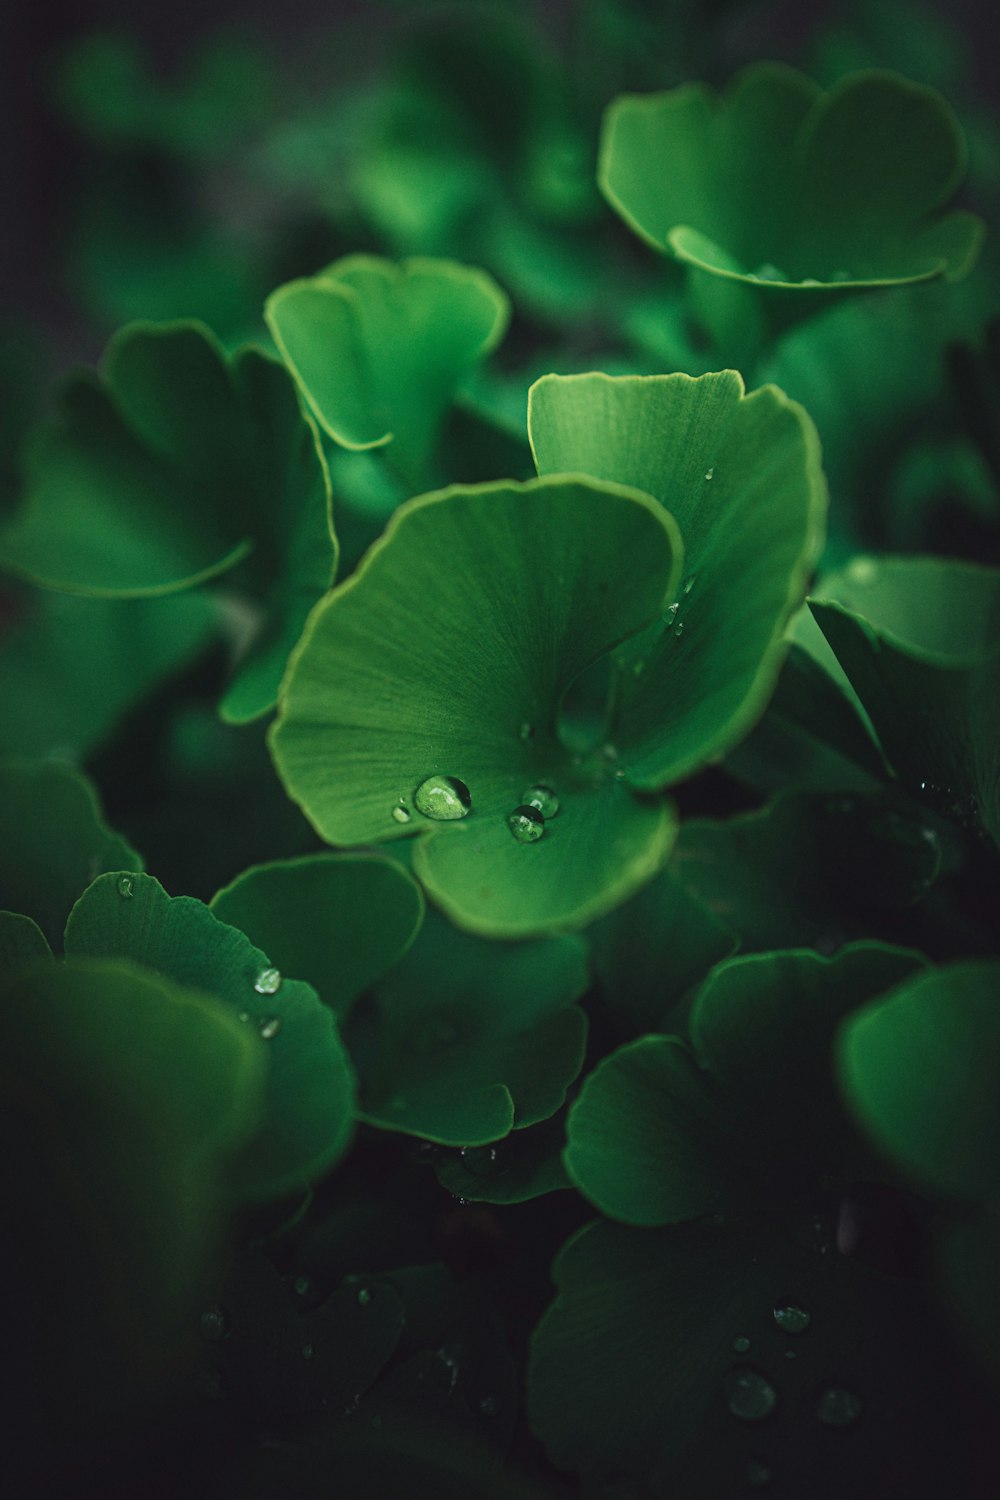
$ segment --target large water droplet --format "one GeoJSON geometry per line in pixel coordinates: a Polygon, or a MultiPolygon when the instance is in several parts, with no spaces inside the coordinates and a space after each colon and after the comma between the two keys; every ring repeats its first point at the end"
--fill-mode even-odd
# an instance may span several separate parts
{"type": "Polygon", "coordinates": [[[408,823],[411,819],[411,814],[402,797],[397,804],[393,807],[391,814],[393,820],[400,824],[408,823]]]}
{"type": "Polygon", "coordinates": [[[545,830],[545,820],[539,809],[526,804],[517,807],[508,815],[507,824],[515,839],[521,843],[530,843],[541,839],[545,830]]]}
{"type": "Polygon", "coordinates": [[[134,894],[134,876],[127,874],[122,874],[117,881],[117,891],[119,896],[123,898],[131,898],[134,894]]]}
{"type": "Polygon", "coordinates": [[[282,976],[279,970],[273,967],[267,967],[258,972],[254,984],[254,988],[257,993],[264,995],[271,995],[275,993],[281,988],[282,976]]]}
{"type": "Polygon", "coordinates": [[[817,1401],[816,1414],[819,1420],[825,1425],[833,1427],[843,1427],[851,1425],[860,1417],[863,1407],[860,1397],[845,1388],[837,1386],[829,1386],[821,1392],[817,1401]]]}
{"type": "Polygon", "coordinates": [[[748,1352],[751,1346],[751,1342],[749,1338],[745,1336],[737,1336],[732,1341],[732,1347],[735,1352],[742,1354],[748,1352]]]}
{"type": "Polygon", "coordinates": [[[770,1483],[772,1476],[772,1471],[767,1465],[759,1460],[751,1459],[747,1464],[745,1471],[746,1483],[750,1489],[762,1489],[770,1483]]]}
{"type": "Polygon", "coordinates": [[[414,803],[420,814],[437,821],[451,821],[464,818],[471,809],[471,795],[465,783],[455,777],[435,775],[424,780],[414,793],[414,803]]]}
{"type": "Polygon", "coordinates": [[[761,1373],[749,1366],[736,1366],[726,1377],[725,1393],[729,1411],[742,1420],[755,1422],[764,1420],[773,1411],[778,1397],[773,1387],[761,1373]]]}
{"type": "Polygon", "coordinates": [[[278,1017],[270,1017],[263,1021],[259,1028],[259,1034],[263,1040],[271,1040],[277,1035],[281,1028],[281,1019],[278,1017]]]}
{"type": "Polygon", "coordinates": [[[543,784],[535,784],[525,790],[522,794],[522,804],[535,808],[547,819],[554,817],[559,809],[559,800],[557,795],[551,787],[543,784]]]}
{"type": "Polygon", "coordinates": [[[811,1314],[797,1303],[783,1298],[774,1306],[773,1313],[774,1319],[778,1326],[787,1334],[801,1334],[809,1327],[811,1320],[811,1314]]]}
{"type": "Polygon", "coordinates": [[[221,1342],[228,1337],[231,1330],[231,1321],[228,1312],[222,1306],[214,1305],[203,1312],[200,1319],[200,1331],[203,1338],[210,1342],[216,1343],[221,1342]]]}
{"type": "Polygon", "coordinates": [[[704,477],[705,481],[711,481],[714,477],[714,465],[705,472],[704,477]]]}

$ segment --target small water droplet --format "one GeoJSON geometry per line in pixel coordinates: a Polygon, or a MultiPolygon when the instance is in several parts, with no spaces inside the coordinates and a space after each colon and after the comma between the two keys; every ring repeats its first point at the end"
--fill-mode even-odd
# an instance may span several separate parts
{"type": "Polygon", "coordinates": [[[280,1018],[275,1016],[267,1019],[260,1024],[259,1033],[262,1039],[267,1040],[273,1039],[277,1035],[281,1028],[282,1023],[280,1018]]]}
{"type": "Polygon", "coordinates": [[[471,809],[471,795],[465,783],[456,777],[436,775],[427,778],[419,785],[414,794],[414,804],[421,814],[436,821],[454,821],[465,817],[471,809]]]}
{"type": "Polygon", "coordinates": [[[680,638],[684,631],[685,626],[683,621],[679,621],[674,630],[674,635],[676,638],[680,638]]]}
{"type": "Polygon", "coordinates": [[[525,790],[522,794],[522,804],[537,809],[545,819],[553,818],[559,811],[559,798],[551,787],[544,784],[535,784],[525,790]]]}
{"type": "Polygon", "coordinates": [[[725,1392],[729,1410],[739,1419],[752,1422],[762,1421],[774,1410],[777,1398],[774,1388],[760,1372],[749,1366],[736,1366],[727,1376],[725,1392]]]}
{"type": "Polygon", "coordinates": [[[533,738],[535,732],[532,723],[525,721],[519,725],[518,736],[522,742],[527,742],[533,738]]]}
{"type": "Polygon", "coordinates": [[[478,1404],[479,1409],[482,1414],[489,1417],[495,1416],[499,1413],[500,1407],[500,1403],[497,1397],[493,1395],[487,1395],[482,1398],[478,1404]]]}
{"type": "Polygon", "coordinates": [[[860,556],[853,559],[848,566],[847,573],[852,582],[863,585],[869,585],[875,582],[879,572],[878,565],[875,560],[869,557],[860,556]]]}
{"type": "Polygon", "coordinates": [[[304,1298],[308,1297],[313,1291],[314,1284],[311,1278],[306,1275],[298,1275],[293,1282],[293,1290],[296,1296],[304,1298]]]}
{"type": "Polygon", "coordinates": [[[811,1322],[811,1314],[799,1304],[787,1299],[783,1299],[774,1306],[773,1311],[774,1320],[784,1333],[796,1335],[805,1332],[811,1322]]]}
{"type": "Polygon", "coordinates": [[[751,1342],[749,1338],[745,1336],[737,1336],[732,1341],[732,1347],[734,1351],[741,1354],[748,1352],[751,1346],[751,1342]]]}
{"type": "Polygon", "coordinates": [[[363,1307],[367,1307],[371,1301],[371,1291],[366,1287],[361,1287],[358,1292],[356,1300],[358,1304],[363,1307]]]}
{"type": "Polygon", "coordinates": [[[248,1011],[241,1011],[238,1015],[238,1020],[242,1023],[247,1024],[250,1020],[250,1015],[248,1011]]]}
{"type": "Polygon", "coordinates": [[[704,479],[707,481],[711,481],[714,477],[715,470],[713,465],[704,473],[704,479]]]}
{"type": "Polygon", "coordinates": [[[279,970],[273,967],[268,967],[263,969],[258,973],[254,982],[254,988],[257,993],[264,995],[270,995],[276,993],[282,986],[282,976],[279,970]]]}
{"type": "Polygon", "coordinates": [[[820,1422],[830,1427],[841,1427],[852,1425],[860,1417],[863,1407],[860,1397],[845,1388],[837,1386],[829,1386],[821,1392],[817,1401],[816,1414],[820,1422]]]}
{"type": "Polygon", "coordinates": [[[391,815],[394,821],[400,824],[408,823],[411,819],[411,814],[404,800],[400,798],[398,803],[393,807],[391,815]]]}
{"type": "Polygon", "coordinates": [[[231,1331],[231,1321],[228,1312],[222,1306],[215,1305],[202,1312],[200,1319],[200,1331],[203,1338],[210,1342],[217,1343],[221,1342],[227,1338],[231,1331]]]}
{"type": "MultiPolygon", "coordinates": [[[[689,574],[684,579],[681,586],[682,597],[687,597],[690,593],[694,585],[696,578],[696,574],[689,574]]],[[[714,468],[712,472],[714,473],[714,468]]]]}
{"type": "Polygon", "coordinates": [[[820,287],[823,283],[816,278],[808,277],[801,280],[800,285],[810,287],[820,287]]]}
{"type": "Polygon", "coordinates": [[[516,840],[521,843],[530,843],[541,839],[545,830],[545,820],[541,812],[533,806],[525,804],[517,807],[507,817],[508,827],[516,840]]]}
{"type": "Polygon", "coordinates": [[[789,1349],[785,1351],[785,1359],[795,1359],[797,1356],[797,1352],[793,1349],[789,1349]]]}
{"type": "Polygon", "coordinates": [[[673,602],[664,613],[664,622],[668,628],[673,625],[680,607],[679,602],[673,602]]]}
{"type": "Polygon", "coordinates": [[[780,268],[772,263],[766,262],[758,266],[752,274],[759,280],[774,282],[784,282],[789,280],[787,274],[780,268]]]}
{"type": "Polygon", "coordinates": [[[311,1360],[314,1356],[315,1350],[313,1344],[309,1343],[306,1343],[302,1345],[300,1352],[303,1360],[311,1360]]]}
{"type": "Polygon", "coordinates": [[[134,876],[127,874],[119,875],[117,882],[117,891],[119,896],[126,899],[131,898],[134,894],[134,876]]]}
{"type": "Polygon", "coordinates": [[[761,1489],[768,1485],[772,1477],[772,1471],[768,1466],[759,1460],[751,1459],[747,1464],[745,1471],[746,1483],[750,1489],[761,1489]]]}

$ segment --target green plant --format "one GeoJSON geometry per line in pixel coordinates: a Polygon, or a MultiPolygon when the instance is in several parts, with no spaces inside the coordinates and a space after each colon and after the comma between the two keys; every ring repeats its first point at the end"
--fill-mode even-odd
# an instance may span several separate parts
{"type": "Polygon", "coordinates": [[[76,242],[85,307],[138,314],[32,424],[12,394],[0,534],[4,616],[0,647],[0,988],[10,1261],[4,1305],[15,1348],[31,1348],[12,1416],[26,1483],[118,1492],[294,1494],[716,1499],[748,1488],[795,1496],[983,1494],[991,1476],[986,1428],[997,1383],[998,987],[1000,601],[995,249],[977,212],[949,205],[970,165],[969,202],[989,220],[998,189],[962,130],[989,134],[956,51],[947,106],[920,52],[874,4],[820,40],[813,79],[757,60],[717,92],[689,77],[724,75],[726,11],[597,0],[582,7],[576,59],[559,59],[521,15],[412,22],[386,68],[335,103],[292,106],[287,79],[248,48],[210,47],[172,87],[150,79],[134,45],[94,38],[63,65],[62,103],[113,158],[99,190],[124,213],[131,170],[152,151],[191,212],[174,281],[155,228],[119,280],[92,225],[76,242]],[[205,187],[227,170],[279,228],[240,242],[205,187]],[[322,222],[324,254],[306,257],[279,186],[322,222]],[[233,277],[204,274],[231,241],[233,277]],[[669,39],[679,71],[650,62],[669,39]]]}

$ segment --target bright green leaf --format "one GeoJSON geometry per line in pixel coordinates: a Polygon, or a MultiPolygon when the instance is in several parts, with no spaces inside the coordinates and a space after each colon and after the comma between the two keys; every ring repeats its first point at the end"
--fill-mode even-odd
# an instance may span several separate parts
{"type": "Polygon", "coordinates": [[[523,936],[579,925],[609,908],[657,871],[671,844],[674,820],[666,803],[637,799],[600,751],[576,764],[557,739],[561,697],[579,673],[659,614],[677,583],[680,544],[671,517],[646,496],[618,485],[563,478],[445,490],[404,505],[357,573],[316,609],[286,679],[282,710],[269,740],[281,780],[324,838],[341,845],[383,841],[419,830],[423,835],[414,870],[431,895],[460,924],[488,935],[523,936]],[[561,805],[537,842],[518,842],[506,823],[533,784],[555,786],[561,805]],[[428,777],[458,777],[472,795],[469,816],[443,822],[421,814],[416,794],[428,777]]]}
{"type": "Polygon", "coordinates": [[[675,518],[684,541],[686,577],[658,632],[622,668],[615,737],[630,784],[649,790],[683,778],[738,741],[763,711],[785,651],[784,628],[802,600],[821,543],[826,495],[815,432],[804,411],[771,386],[745,395],[740,375],[728,370],[694,379],[685,375],[613,378],[598,374],[544,378],[531,387],[528,430],[540,474],[576,470],[637,487],[657,497],[675,518]]]}

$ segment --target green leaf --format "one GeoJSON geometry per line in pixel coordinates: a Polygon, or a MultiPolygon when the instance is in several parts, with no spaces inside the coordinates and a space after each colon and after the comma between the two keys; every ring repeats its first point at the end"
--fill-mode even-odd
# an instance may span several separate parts
{"type": "Polygon", "coordinates": [[[1000,963],[966,961],[913,976],[848,1018],[838,1038],[839,1070],[844,1097],[857,1121],[879,1151],[922,1187],[941,1194],[992,1202],[1000,1201],[1000,1102],[995,1084],[1000,1060],[1000,963]]]}
{"type": "Polygon", "coordinates": [[[181,984],[194,984],[216,995],[253,1035],[267,1065],[263,1124],[240,1163],[239,1183],[246,1197],[256,1200],[278,1197],[315,1182],[344,1154],[351,1134],[354,1093],[353,1073],[332,1014],[307,984],[283,977],[243,933],[217,920],[205,905],[191,897],[172,898],[148,875],[104,876],[95,881],[74,907],[66,928],[65,942],[67,955],[129,958],[181,984]]]}
{"type": "Polygon", "coordinates": [[[572,1187],[562,1162],[562,1152],[565,1141],[565,1119],[562,1111],[531,1128],[516,1131],[500,1142],[479,1147],[464,1147],[435,1161],[435,1170],[441,1186],[461,1201],[501,1204],[523,1203],[546,1194],[572,1187]]]}
{"type": "Polygon", "coordinates": [[[98,599],[26,589],[17,599],[14,618],[0,636],[0,749],[4,754],[35,755],[55,754],[80,759],[106,739],[127,711],[151,693],[156,686],[200,652],[217,628],[215,605],[204,593],[197,593],[147,600],[98,599]]]}
{"type": "Polygon", "coordinates": [[[616,735],[629,783],[648,790],[679,780],[736,743],[759,717],[772,690],[785,649],[785,625],[803,600],[809,574],[821,545],[826,496],[815,432],[804,411],[771,386],[746,395],[739,374],[729,371],[693,378],[683,375],[613,378],[598,374],[544,378],[531,387],[528,430],[540,474],[572,470],[631,485],[655,495],[675,517],[684,541],[686,578],[660,629],[623,669],[618,701],[616,735]]]}
{"type": "Polygon", "coordinates": [[[723,821],[691,820],[683,824],[670,868],[675,876],[736,933],[744,950],[809,946],[829,953],[847,938],[882,935],[893,916],[918,905],[934,884],[942,865],[939,833],[918,807],[888,790],[874,794],[782,795],[764,808],[723,821]]]}
{"type": "Polygon", "coordinates": [[[37,429],[27,451],[27,502],[0,539],[0,557],[7,567],[47,586],[92,595],[122,596],[157,595],[192,586],[245,564],[229,581],[255,599],[260,615],[252,641],[221,707],[225,717],[240,723],[272,709],[284,666],[312,605],[332,583],[337,557],[330,514],[330,481],[315,432],[300,410],[292,383],[278,362],[248,348],[229,361],[207,329],[193,323],[139,324],[124,329],[109,345],[100,379],[81,375],[67,392],[59,419],[37,429]]]}
{"type": "Polygon", "coordinates": [[[563,694],[582,671],[656,616],[676,586],[680,545],[672,519],[648,497],[621,486],[563,477],[448,490],[418,498],[401,509],[355,575],[317,607],[292,662],[270,744],[281,781],[327,842],[345,845],[383,841],[421,830],[414,870],[430,895],[457,923],[484,934],[514,938],[578,926],[614,905],[656,872],[671,844],[674,824],[668,804],[635,798],[608,758],[598,752],[577,764],[558,741],[557,719],[563,694]],[[444,822],[422,815],[414,793],[432,776],[459,778],[472,794],[469,817],[444,822]],[[555,788],[561,805],[537,842],[519,843],[506,822],[536,782],[555,788]]]}
{"type": "Polygon", "coordinates": [[[1000,709],[1000,570],[931,558],[887,559],[857,558],[845,572],[825,579],[810,607],[871,718],[887,758],[901,779],[937,808],[966,822],[980,821],[994,839],[1000,841],[1000,790],[995,765],[1000,709]]]}
{"type": "Polygon", "coordinates": [[[106,870],[142,870],[142,858],[106,825],[96,789],[84,775],[65,763],[12,761],[0,763],[0,905],[35,918],[51,944],[58,946],[69,910],[90,882],[106,870]]]}
{"type": "MultiPolygon", "coordinates": [[[[594,970],[601,983],[600,1016],[616,1038],[659,1029],[693,985],[700,983],[714,964],[731,955],[738,944],[734,931],[679,879],[676,869],[668,866],[629,901],[592,926],[589,933],[594,970]]],[[[692,824],[682,824],[680,838],[684,841],[692,824]]]]}
{"type": "Polygon", "coordinates": [[[230,1205],[229,1167],[258,1124],[263,1058],[252,1037],[211,997],[124,962],[72,960],[65,965],[42,961],[22,970],[0,994],[5,1053],[3,1084],[5,1129],[18,1148],[4,1153],[4,1199],[18,1208],[7,1229],[23,1272],[5,1303],[4,1323],[21,1350],[21,1379],[12,1397],[20,1431],[31,1441],[34,1422],[47,1445],[69,1433],[86,1443],[171,1398],[167,1381],[191,1358],[189,1334],[217,1266],[230,1205]]]}
{"type": "Polygon", "coordinates": [[[360,1079],[362,1119],[447,1145],[472,1146],[487,1144],[554,1115],[582,1065],[586,1038],[586,1018],[574,1004],[587,985],[586,951],[580,938],[564,937],[498,945],[456,930],[439,914],[431,911],[411,951],[377,985],[370,1009],[358,1009],[347,1034],[360,1079]]]}
{"type": "Polygon", "coordinates": [[[790,321],[858,288],[965,275],[976,260],[983,233],[981,221],[964,211],[940,215],[965,172],[965,143],[955,117],[937,92],[888,72],[866,72],[840,81],[824,95],[809,79],[781,65],[763,62],[743,70],[719,97],[702,84],[688,84],[665,93],[618,98],[606,111],[597,180],[612,206],[648,244],[705,273],[765,289],[780,323],[790,321]]]}
{"type": "Polygon", "coordinates": [[[260,865],[246,871],[212,897],[211,909],[218,919],[242,930],[284,974],[303,977],[340,1019],[347,1015],[357,997],[401,958],[417,936],[423,920],[424,904],[419,887],[399,865],[387,859],[363,855],[322,854],[260,865]]]}
{"type": "Polygon", "coordinates": [[[398,264],[368,256],[351,256],[338,261],[317,276],[289,283],[271,294],[265,315],[280,352],[322,429],[346,448],[364,449],[394,442],[394,465],[417,486],[427,482],[441,423],[457,388],[473,365],[501,340],[509,316],[506,297],[486,273],[451,261],[412,259],[398,264]]]}
{"type": "Polygon", "coordinates": [[[914,953],[877,944],[855,944],[828,961],[805,951],[767,954],[730,960],[715,967],[696,998],[689,1022],[690,1044],[675,1036],[645,1036],[607,1057],[588,1077],[568,1116],[565,1162],[570,1178],[602,1212],[631,1224],[650,1225],[680,1222],[713,1213],[792,1203],[828,1178],[849,1177],[860,1158],[836,1095],[831,1061],[832,1035],[842,1016],[872,995],[884,992],[923,961],[914,953]]]}
{"type": "Polygon", "coordinates": [[[796,1226],[750,1220],[638,1230],[601,1222],[590,1224],[569,1240],[554,1263],[557,1296],[533,1335],[528,1375],[529,1420],[557,1467],[581,1471],[597,1483],[630,1476],[642,1482],[638,1490],[595,1489],[595,1493],[677,1494],[706,1500],[768,1486],[771,1477],[787,1494],[833,1500],[864,1491],[930,1497],[964,1483],[959,1393],[949,1387],[948,1360],[918,1282],[880,1274],[843,1255],[821,1253],[803,1243],[796,1226]],[[810,1315],[809,1328],[795,1337],[778,1326],[772,1309],[790,1300],[810,1315]],[[847,1419],[841,1427],[820,1418],[820,1410],[830,1408],[847,1419]]]}
{"type": "Polygon", "coordinates": [[[42,931],[30,917],[7,911],[0,911],[0,975],[3,979],[30,961],[51,957],[51,951],[42,931]]]}

